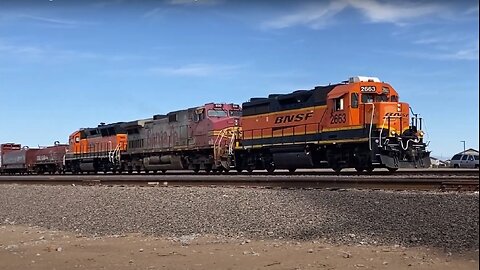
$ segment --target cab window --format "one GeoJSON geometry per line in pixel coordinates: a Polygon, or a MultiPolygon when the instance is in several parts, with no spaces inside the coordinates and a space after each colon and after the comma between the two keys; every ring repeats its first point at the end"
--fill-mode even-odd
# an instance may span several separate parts
{"type": "Polygon", "coordinates": [[[362,103],[373,103],[374,99],[374,95],[372,94],[362,94],[362,103]]]}
{"type": "Polygon", "coordinates": [[[393,95],[390,97],[390,101],[393,102],[398,102],[398,97],[399,96],[393,95]]]}
{"type": "Polygon", "coordinates": [[[231,117],[238,117],[242,116],[242,111],[234,110],[230,110],[229,113],[231,117]]]}
{"type": "Polygon", "coordinates": [[[225,117],[227,116],[227,112],[222,110],[208,110],[207,114],[209,118],[210,117],[225,117]]]}
{"type": "Polygon", "coordinates": [[[354,108],[358,108],[358,93],[352,93],[351,96],[351,107],[354,108]]]}
{"type": "Polygon", "coordinates": [[[344,98],[342,97],[343,98],[339,98],[335,99],[335,111],[343,110],[344,108],[344,98]]]}
{"type": "Polygon", "coordinates": [[[376,95],[375,97],[375,101],[378,102],[384,102],[388,101],[387,95],[385,94],[379,94],[381,95],[376,95]]]}

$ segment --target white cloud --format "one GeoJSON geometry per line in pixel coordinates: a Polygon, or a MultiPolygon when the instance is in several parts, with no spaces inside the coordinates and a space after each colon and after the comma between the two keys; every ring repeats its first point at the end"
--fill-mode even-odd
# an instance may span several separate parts
{"type": "Polygon", "coordinates": [[[437,4],[400,1],[395,3],[391,3],[381,2],[377,0],[366,0],[360,1],[350,0],[346,0],[350,6],[358,10],[372,22],[384,22],[398,24],[402,24],[408,21],[408,20],[424,16],[435,14],[445,9],[445,7],[437,4]]]}
{"type": "Polygon", "coordinates": [[[413,19],[424,16],[437,14],[441,11],[446,10],[445,6],[429,3],[401,2],[384,2],[377,0],[341,0],[333,1],[325,3],[308,4],[301,7],[295,12],[267,21],[262,24],[262,28],[267,28],[278,29],[301,25],[307,26],[316,29],[322,28],[329,23],[332,18],[342,11],[348,8],[352,8],[358,11],[371,22],[378,23],[392,23],[401,25],[413,19]]]}
{"type": "Polygon", "coordinates": [[[220,74],[224,75],[232,72],[242,67],[238,65],[223,65],[201,64],[189,64],[185,65],[176,67],[157,67],[148,69],[148,73],[156,75],[181,76],[203,77],[207,76],[216,75],[220,75],[220,74]]]}
{"type": "Polygon", "coordinates": [[[262,26],[264,28],[281,29],[299,25],[306,25],[312,28],[317,29],[323,28],[328,22],[328,20],[335,16],[338,12],[342,11],[346,6],[346,4],[342,2],[331,2],[327,4],[323,3],[319,3],[311,4],[301,7],[300,9],[293,13],[279,17],[263,23],[262,26]]]}

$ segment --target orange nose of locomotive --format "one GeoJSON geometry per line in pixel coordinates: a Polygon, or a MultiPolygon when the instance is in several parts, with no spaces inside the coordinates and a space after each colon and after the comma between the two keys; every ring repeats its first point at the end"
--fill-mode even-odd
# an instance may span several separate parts
{"type": "Polygon", "coordinates": [[[401,102],[383,102],[377,104],[378,114],[376,126],[378,127],[386,132],[385,137],[392,137],[400,135],[405,131],[409,129],[409,104],[401,102]]]}

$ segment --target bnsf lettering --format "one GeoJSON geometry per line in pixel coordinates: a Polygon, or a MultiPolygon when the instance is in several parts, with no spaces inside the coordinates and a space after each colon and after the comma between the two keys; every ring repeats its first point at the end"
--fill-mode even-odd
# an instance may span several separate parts
{"type": "Polygon", "coordinates": [[[313,117],[313,112],[308,112],[310,113],[302,113],[294,115],[280,116],[278,116],[275,120],[275,124],[287,123],[294,122],[298,122],[306,120],[309,118],[313,117]]]}
{"type": "Polygon", "coordinates": [[[400,112],[389,112],[391,113],[386,113],[385,115],[385,119],[387,117],[408,117],[408,114],[404,114],[400,112]]]}

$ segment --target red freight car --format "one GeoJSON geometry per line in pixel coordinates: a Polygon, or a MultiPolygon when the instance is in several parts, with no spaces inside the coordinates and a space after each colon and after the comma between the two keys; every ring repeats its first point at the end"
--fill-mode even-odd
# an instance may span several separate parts
{"type": "Polygon", "coordinates": [[[21,145],[20,144],[10,143],[6,143],[4,144],[0,144],[0,173],[3,172],[3,155],[6,153],[13,151],[19,150],[21,149],[21,145]]]}
{"type": "Polygon", "coordinates": [[[28,146],[20,149],[16,150],[9,151],[5,153],[3,153],[2,158],[2,173],[27,173],[33,171],[34,166],[35,162],[35,155],[38,149],[29,149],[28,146]]]}
{"type": "Polygon", "coordinates": [[[38,149],[34,154],[34,162],[32,170],[38,174],[49,173],[64,173],[64,158],[67,151],[68,145],[64,144],[60,144],[59,142],[55,142],[54,146],[50,146],[38,149]]]}

